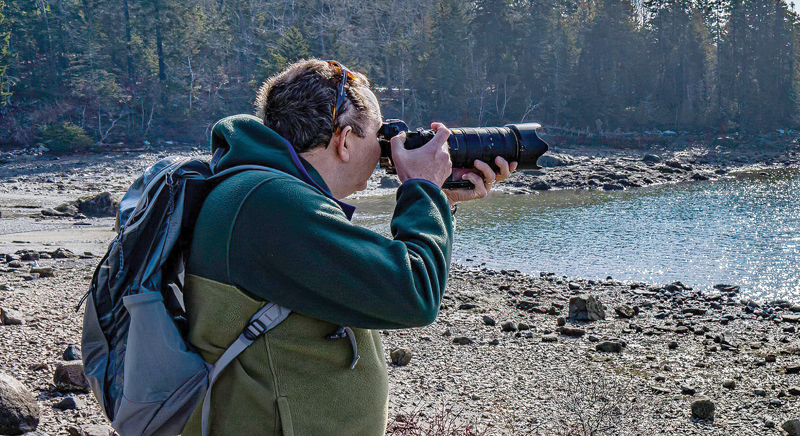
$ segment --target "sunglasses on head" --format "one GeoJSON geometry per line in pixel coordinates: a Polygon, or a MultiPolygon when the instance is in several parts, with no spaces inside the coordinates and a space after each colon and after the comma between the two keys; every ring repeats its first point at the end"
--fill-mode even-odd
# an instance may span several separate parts
{"type": "Polygon", "coordinates": [[[356,80],[354,74],[347,68],[337,61],[329,60],[328,63],[335,72],[339,71],[342,75],[342,80],[337,90],[337,97],[333,112],[333,118],[334,124],[336,124],[337,116],[341,110],[345,102],[346,96],[346,92],[345,87],[346,87],[348,78],[352,81],[356,80]]]}

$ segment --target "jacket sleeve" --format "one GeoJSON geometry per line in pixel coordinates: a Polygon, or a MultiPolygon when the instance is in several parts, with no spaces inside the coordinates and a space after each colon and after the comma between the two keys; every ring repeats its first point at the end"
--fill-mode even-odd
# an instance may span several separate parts
{"type": "Polygon", "coordinates": [[[397,202],[391,225],[393,240],[351,223],[337,204],[302,182],[278,178],[272,178],[256,186],[241,205],[231,233],[227,256],[229,282],[254,295],[308,316],[341,325],[362,328],[403,328],[427,325],[435,320],[447,280],[453,239],[453,224],[446,197],[437,186],[425,181],[407,181],[397,190],[397,202]]]}

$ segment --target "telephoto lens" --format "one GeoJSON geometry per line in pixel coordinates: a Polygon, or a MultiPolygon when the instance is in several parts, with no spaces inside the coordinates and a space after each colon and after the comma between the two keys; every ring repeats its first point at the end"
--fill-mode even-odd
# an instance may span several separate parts
{"type": "MultiPolygon", "coordinates": [[[[538,136],[537,131],[541,126],[537,123],[524,123],[520,124],[509,124],[503,127],[452,128],[448,143],[453,168],[473,168],[475,159],[488,163],[496,171],[500,171],[494,161],[497,156],[501,156],[508,162],[518,162],[517,169],[538,169],[537,160],[549,149],[548,144],[538,136]]],[[[435,134],[434,130],[420,128],[415,131],[409,131],[406,123],[401,120],[392,119],[384,122],[378,133],[381,150],[381,167],[386,169],[388,173],[396,173],[391,157],[390,139],[402,132],[406,132],[407,136],[405,146],[407,150],[421,147],[433,138],[435,134]]],[[[445,189],[466,188],[474,187],[467,181],[453,181],[451,177],[444,185],[445,189]]]]}

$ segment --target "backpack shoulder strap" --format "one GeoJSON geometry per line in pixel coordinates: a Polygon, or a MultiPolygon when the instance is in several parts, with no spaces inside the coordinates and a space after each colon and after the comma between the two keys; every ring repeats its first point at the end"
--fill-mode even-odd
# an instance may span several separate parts
{"type": "Polygon", "coordinates": [[[208,436],[208,429],[212,387],[216,380],[225,368],[230,363],[250,345],[258,338],[276,326],[290,315],[291,310],[270,302],[253,315],[250,322],[237,339],[223,354],[216,362],[213,369],[210,374],[209,385],[205,395],[202,407],[202,436],[208,436]]]}

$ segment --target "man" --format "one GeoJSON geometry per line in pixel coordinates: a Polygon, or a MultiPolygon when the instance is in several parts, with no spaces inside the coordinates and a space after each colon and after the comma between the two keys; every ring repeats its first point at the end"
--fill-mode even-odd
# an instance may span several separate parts
{"type": "MultiPolygon", "coordinates": [[[[378,330],[424,326],[435,320],[446,283],[453,237],[451,203],[485,196],[493,182],[507,177],[511,168],[502,159],[497,162],[502,171],[498,177],[484,162],[475,164],[480,173],[462,171],[457,175],[474,182],[476,189],[445,192],[439,188],[452,171],[447,146],[448,131],[441,123],[431,125],[437,132],[433,140],[417,150],[405,150],[403,135],[392,139],[393,159],[402,184],[397,191],[397,203],[391,225],[393,240],[350,223],[354,208],[340,200],[365,187],[381,155],[377,135],[382,120],[379,105],[365,78],[332,61],[308,60],[294,64],[262,85],[257,97],[258,118],[244,115],[222,119],[212,130],[212,152],[223,153],[216,171],[244,164],[265,165],[278,171],[245,171],[224,181],[209,194],[197,221],[187,270],[186,303],[190,324],[189,339],[207,361],[214,363],[241,332],[255,312],[269,300],[293,311],[287,319],[258,339],[221,373],[211,397],[210,429],[212,435],[384,435],[387,415],[388,385],[385,357],[378,330]]],[[[200,435],[199,406],[182,434],[200,435]]]]}

